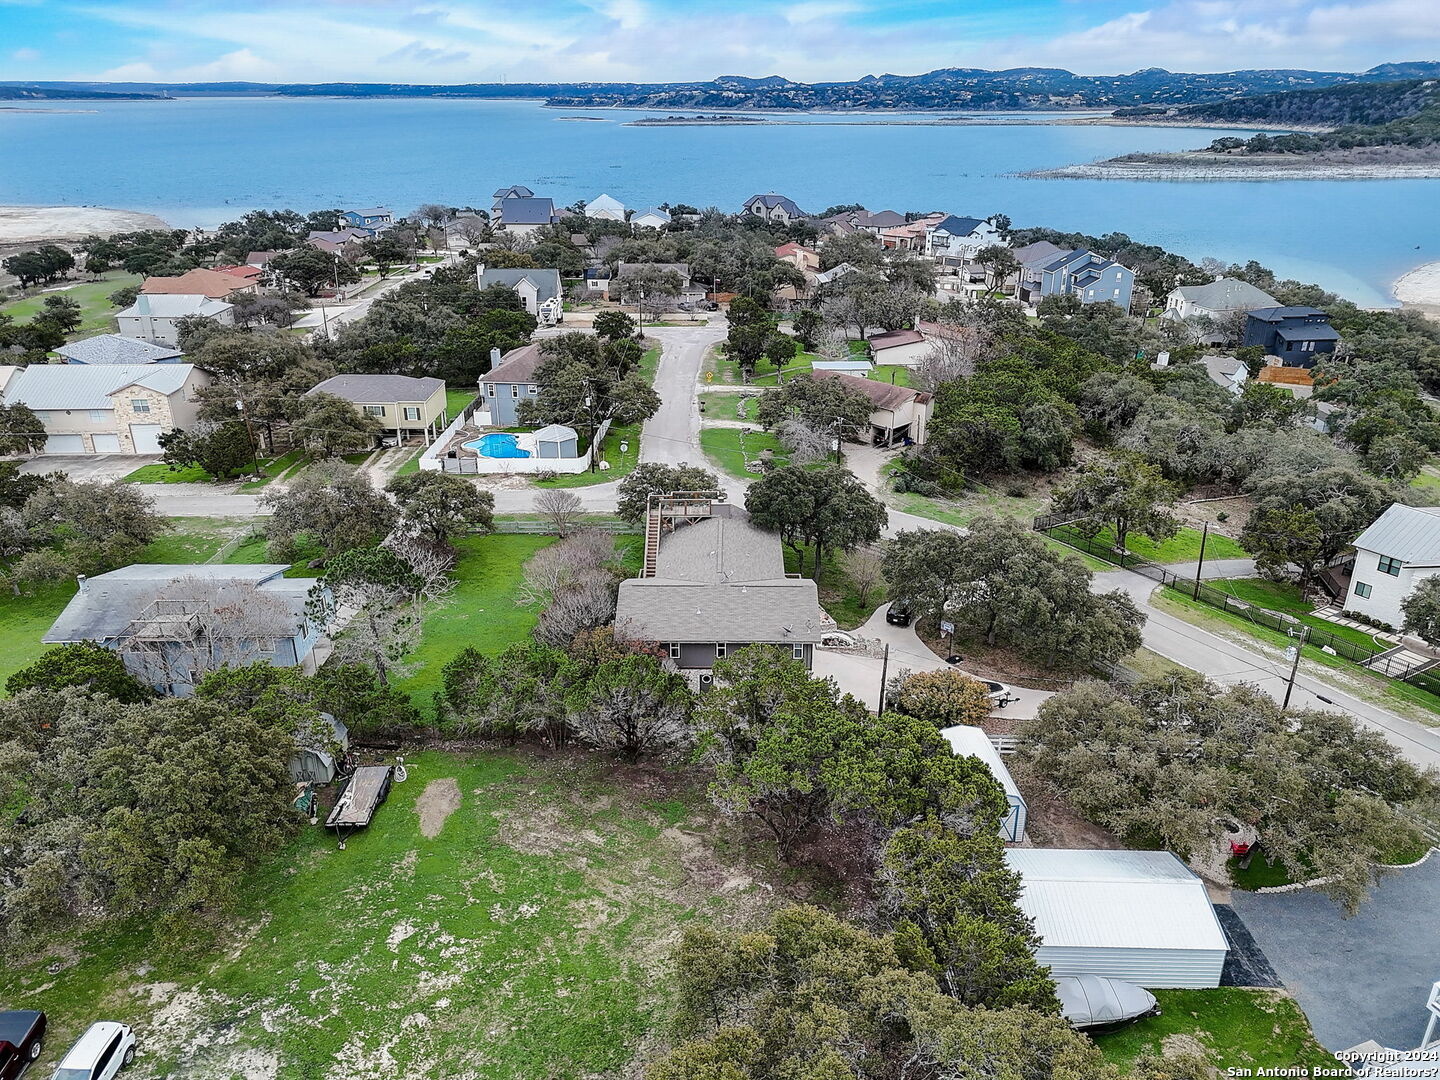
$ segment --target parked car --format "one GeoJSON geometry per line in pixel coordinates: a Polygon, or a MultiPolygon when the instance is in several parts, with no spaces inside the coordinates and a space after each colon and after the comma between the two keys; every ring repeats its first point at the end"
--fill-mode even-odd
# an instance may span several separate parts
{"type": "Polygon", "coordinates": [[[908,607],[899,602],[892,602],[887,609],[886,616],[887,623],[900,626],[909,626],[912,620],[912,614],[908,607]]]}
{"type": "Polygon", "coordinates": [[[116,1022],[104,1021],[92,1025],[81,1037],[64,1057],[51,1080],[112,1080],[121,1070],[133,1062],[135,1055],[135,1038],[131,1027],[116,1022]]]}
{"type": "Polygon", "coordinates": [[[835,629],[835,630],[822,631],[820,645],[827,648],[851,648],[857,644],[856,638],[846,631],[835,629]]]}
{"type": "Polygon", "coordinates": [[[1160,1015],[1160,1009],[1153,994],[1139,986],[1120,980],[1090,975],[1056,977],[1054,981],[1065,1019],[1077,1030],[1093,1030],[1119,1027],[1147,1017],[1160,1015]]]}
{"type": "Polygon", "coordinates": [[[47,1023],[46,1015],[42,1012],[33,1010],[0,1011],[0,1080],[17,1080],[41,1054],[47,1023]]]}

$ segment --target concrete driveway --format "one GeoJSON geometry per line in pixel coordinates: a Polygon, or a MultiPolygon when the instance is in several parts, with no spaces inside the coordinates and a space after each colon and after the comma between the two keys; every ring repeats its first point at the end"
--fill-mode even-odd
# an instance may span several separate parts
{"type": "MultiPolygon", "coordinates": [[[[887,604],[881,606],[867,622],[850,633],[864,640],[869,647],[863,651],[820,648],[815,649],[814,672],[817,676],[833,678],[839,687],[865,703],[873,711],[878,709],[884,662],[883,655],[884,645],[889,645],[889,667],[885,677],[892,678],[902,671],[918,672],[944,669],[951,666],[935,655],[917,636],[913,626],[894,626],[886,621],[887,604]]],[[[1016,699],[998,714],[1011,719],[1033,718],[1040,704],[1053,695],[1047,691],[1011,686],[1016,699]]],[[[966,666],[962,663],[957,666],[963,671],[966,666]]]]}
{"type": "Polygon", "coordinates": [[[103,481],[119,479],[145,465],[158,462],[162,459],[157,455],[91,455],[40,455],[21,462],[19,471],[30,474],[41,474],[59,471],[66,473],[70,479],[78,481],[103,481]]]}
{"type": "Polygon", "coordinates": [[[1330,1051],[1344,1050],[1371,1038],[1390,1048],[1409,1049],[1420,1044],[1427,1018],[1425,1002],[1432,983],[1440,978],[1440,922],[1434,915],[1440,894],[1440,856],[1433,856],[1424,865],[1396,872],[1383,879],[1356,916],[1347,920],[1333,902],[1312,889],[1282,895],[1232,891],[1231,906],[1242,919],[1287,989],[1293,993],[1311,1022],[1319,1041],[1330,1051]]]}

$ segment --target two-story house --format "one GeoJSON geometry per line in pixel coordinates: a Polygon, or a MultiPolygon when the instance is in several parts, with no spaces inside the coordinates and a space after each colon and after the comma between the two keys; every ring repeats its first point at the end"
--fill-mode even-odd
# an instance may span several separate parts
{"type": "Polygon", "coordinates": [[[930,227],[927,232],[925,252],[933,258],[966,261],[972,260],[983,248],[1005,244],[999,230],[988,220],[950,215],[930,227]]]}
{"type": "Polygon", "coordinates": [[[394,225],[394,216],[390,208],[380,207],[340,210],[339,217],[341,226],[361,229],[374,235],[394,225]]]}
{"type": "Polygon", "coordinates": [[[347,227],[338,230],[328,231],[310,231],[304,243],[326,254],[336,255],[346,259],[361,256],[364,242],[371,238],[371,234],[363,229],[347,227]]]}
{"type": "Polygon", "coordinates": [[[660,644],[673,665],[702,686],[708,684],[714,662],[752,643],[773,645],[810,669],[815,649],[829,623],[820,608],[815,582],[786,572],[780,536],[754,527],[743,508],[703,497],[659,496],[652,498],[646,526],[645,560],[639,576],[620,583],[615,624],[617,639],[660,644]]]}
{"type": "Polygon", "coordinates": [[[530,197],[509,197],[499,200],[492,221],[492,226],[511,234],[528,235],[548,226],[558,223],[559,219],[552,198],[530,197]]]}
{"type": "Polygon", "coordinates": [[[234,306],[229,302],[198,295],[140,294],[133,305],[117,313],[116,318],[117,328],[121,336],[142,340],[165,346],[179,346],[180,325],[186,320],[205,319],[226,326],[234,325],[234,306]]]}
{"type": "Polygon", "coordinates": [[[532,315],[543,325],[553,325],[563,321],[563,303],[561,279],[557,269],[535,269],[489,268],[482,264],[477,267],[477,285],[481,290],[496,285],[511,289],[521,298],[525,310],[532,315]]]}
{"type": "MultiPolygon", "coordinates": [[[[1177,321],[1209,320],[1217,326],[1237,314],[1280,306],[1275,299],[1255,286],[1240,279],[1222,277],[1204,285],[1176,287],[1166,295],[1165,317],[1177,321]]],[[[1217,339],[1221,336],[1212,331],[1204,334],[1205,340],[1217,339]]]]}
{"type": "Polygon", "coordinates": [[[161,345],[137,338],[116,334],[102,334],[61,345],[53,350],[63,363],[78,365],[112,365],[123,364],[136,365],[178,363],[183,362],[183,353],[178,347],[161,345]]]}
{"type": "Polygon", "coordinates": [[[601,194],[585,205],[585,217],[620,222],[626,221],[626,208],[623,203],[607,194],[601,194]]]}
{"type": "Polygon", "coordinates": [[[770,222],[784,225],[788,225],[807,217],[795,202],[787,197],[772,192],[767,194],[751,196],[742,206],[742,215],[748,217],[758,217],[770,222]]]}
{"type": "Polygon", "coordinates": [[[1267,355],[1279,357],[1284,364],[1309,368],[1314,365],[1319,356],[1334,352],[1339,342],[1339,333],[1329,323],[1327,314],[1315,308],[1300,306],[1278,306],[1248,312],[1242,345],[1263,347],[1267,355]]]}
{"type": "Polygon", "coordinates": [[[532,189],[522,185],[514,185],[499,189],[493,193],[492,212],[492,224],[501,211],[503,201],[507,199],[518,198],[524,199],[533,198],[535,194],[532,189]]]}
{"type": "Polygon", "coordinates": [[[1343,610],[1356,612],[1399,629],[1404,621],[1402,604],[1419,582],[1440,572],[1440,507],[1415,507],[1394,503],[1354,541],[1355,559],[1343,610]]]}
{"type": "Polygon", "coordinates": [[[873,212],[861,209],[841,212],[824,219],[823,225],[826,231],[841,236],[862,232],[878,237],[884,230],[906,224],[904,215],[892,210],[873,212]]]}
{"type": "Polygon", "coordinates": [[[321,393],[330,394],[350,402],[359,413],[376,418],[400,441],[410,438],[422,438],[427,445],[435,440],[448,424],[446,386],[443,380],[431,377],[413,377],[384,374],[343,374],[329,378],[307,391],[307,395],[321,393]]]}
{"type": "Polygon", "coordinates": [[[129,454],[150,455],[162,453],[159,436],[176,428],[192,427],[198,418],[196,392],[212,380],[207,373],[189,363],[148,364],[50,365],[36,363],[16,372],[5,384],[3,398],[7,405],[23,403],[35,413],[47,435],[44,454],[129,454]]]}
{"type": "Polygon", "coordinates": [[[1083,303],[1112,303],[1128,312],[1132,297],[1135,279],[1133,271],[1086,248],[1061,252],[1044,265],[1036,265],[1034,253],[1021,263],[1020,299],[1033,303],[1045,297],[1057,295],[1074,295],[1083,303]]]}
{"type": "Polygon", "coordinates": [[[139,291],[142,296],[169,295],[200,296],[217,300],[227,300],[238,294],[254,294],[258,292],[258,274],[253,278],[238,274],[227,273],[217,270],[196,268],[177,276],[154,276],[146,278],[139,291]]]}
{"type": "Polygon", "coordinates": [[[803,272],[814,273],[820,271],[821,261],[820,256],[817,251],[794,242],[789,242],[774,249],[775,258],[789,263],[803,272]]]}
{"type": "Polygon", "coordinates": [[[485,375],[481,387],[481,409],[489,414],[489,426],[507,428],[519,425],[518,408],[521,401],[534,398],[539,393],[539,385],[535,379],[535,372],[544,360],[538,344],[530,344],[510,351],[485,375]]]}

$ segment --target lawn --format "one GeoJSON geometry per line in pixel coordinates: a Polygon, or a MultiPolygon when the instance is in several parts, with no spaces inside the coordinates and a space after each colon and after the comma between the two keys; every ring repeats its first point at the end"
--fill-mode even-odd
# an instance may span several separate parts
{"type": "Polygon", "coordinates": [[[518,606],[514,601],[523,563],[537,551],[553,542],[554,537],[511,534],[463,538],[455,543],[459,556],[453,575],[457,584],[448,603],[427,615],[421,640],[408,659],[419,666],[415,674],[400,684],[422,711],[430,714],[434,692],[441,686],[441,670],[446,662],[468,645],[488,654],[497,654],[511,645],[526,639],[538,616],[536,609],[518,606]]]}
{"type": "Polygon", "coordinates": [[[309,459],[302,450],[294,449],[281,456],[262,460],[258,468],[262,475],[260,479],[245,482],[240,487],[240,492],[250,492],[263,489],[276,479],[289,479],[296,475],[309,463],[309,459]]]}
{"type": "Polygon", "coordinates": [[[633,471],[639,460],[641,424],[636,424],[612,425],[601,448],[601,460],[609,463],[610,468],[571,474],[560,474],[555,479],[535,482],[542,488],[566,488],[587,486],[619,480],[633,471]],[[623,453],[620,448],[623,441],[627,445],[623,453]]]}
{"type": "MultiPolygon", "coordinates": [[[[743,383],[738,363],[726,358],[717,348],[708,355],[702,369],[702,379],[717,384],[726,384],[760,386],[775,386],[779,384],[775,367],[767,358],[762,359],[749,383],[743,383]]],[[[813,360],[820,359],[815,353],[799,352],[786,365],[782,373],[787,377],[811,372],[813,360]]]]}
{"type": "Polygon", "coordinates": [[[38,293],[0,307],[0,311],[19,322],[27,322],[42,309],[45,298],[51,295],[61,295],[80,303],[82,320],[80,327],[71,335],[72,339],[91,336],[114,331],[113,316],[117,310],[109,302],[109,295],[127,286],[138,286],[144,281],[142,276],[121,273],[95,282],[87,282],[68,289],[38,293]]]}
{"type": "Polygon", "coordinates": [[[1252,1070],[1278,1067],[1321,1066],[1337,1068],[1336,1060],[1315,1039],[1306,1018],[1296,1002],[1282,992],[1225,987],[1200,990],[1154,990],[1162,1015],[1149,1018],[1115,1032],[1094,1037],[1107,1059],[1124,1067],[1146,1052],[1158,1052],[1165,1037],[1180,1034],[1197,1038],[1222,1073],[1228,1068],[1252,1070]]]}
{"type": "Polygon", "coordinates": [[[124,477],[122,482],[129,483],[164,484],[175,483],[211,483],[215,481],[215,477],[202,467],[195,465],[175,469],[161,461],[139,467],[124,477]]]}
{"type": "Polygon", "coordinates": [[[906,387],[911,386],[910,378],[912,373],[910,368],[899,365],[882,365],[875,368],[872,376],[875,380],[906,387]]]}
{"type": "Polygon", "coordinates": [[[1409,483],[1411,487],[1422,489],[1433,495],[1440,495],[1440,469],[1435,464],[1428,462],[1422,468],[1421,472],[1409,483]]]}
{"type": "MultiPolygon", "coordinates": [[[[1126,537],[1126,550],[1145,560],[1161,564],[1193,562],[1199,559],[1202,531],[1183,526],[1173,538],[1157,542],[1134,532],[1126,537]]],[[[1205,542],[1205,561],[1221,559],[1245,559],[1251,556],[1233,539],[1212,531],[1205,542]]],[[[1093,544],[1114,546],[1114,531],[1108,526],[1089,538],[1093,544]]],[[[1083,545],[1082,534],[1068,526],[1062,526],[1052,531],[1060,538],[1074,536],[1077,544],[1083,545]]],[[[1097,556],[1103,559],[1107,555],[1096,552],[1097,556]]]]}
{"type": "Polygon", "coordinates": [[[746,471],[744,462],[758,460],[763,451],[772,450],[776,464],[786,464],[788,455],[774,434],[728,427],[702,427],[700,435],[701,446],[711,463],[732,477],[751,480],[758,478],[759,474],[746,471]]]}
{"type": "Polygon", "coordinates": [[[702,416],[707,419],[737,421],[756,423],[758,395],[745,395],[738,393],[707,392],[701,395],[699,400],[703,406],[702,416]],[[742,400],[746,400],[746,415],[740,415],[737,408],[742,400]]]}
{"type": "Polygon", "coordinates": [[[1295,616],[1302,623],[1363,647],[1374,648],[1389,647],[1365,631],[1343,626],[1311,615],[1314,605],[1302,599],[1297,588],[1291,584],[1254,578],[1212,579],[1207,584],[1238,599],[1259,607],[1295,616]]]}
{"type": "Polygon", "coordinates": [[[293,842],[238,886],[232,924],[189,954],[156,937],[140,922],[68,937],[39,955],[0,968],[0,999],[47,1010],[51,1027],[43,1075],[86,1024],[119,1016],[142,1031],[136,1077],[171,1076],[436,1080],[464,1076],[494,1080],[561,1080],[620,1075],[636,1052],[661,1037],[671,990],[667,956],[682,928],[696,918],[748,922],[775,903],[770,887],[738,854],[741,827],[710,811],[701,788],[658,768],[620,768],[599,757],[496,750],[466,755],[427,752],[407,757],[410,779],[394,786],[370,827],[350,838],[343,852],[322,828],[303,826],[293,842]]]}
{"type": "Polygon", "coordinates": [[[452,420],[463,412],[478,395],[478,386],[473,388],[457,387],[447,387],[446,394],[446,414],[452,420]]]}
{"type": "MultiPolygon", "coordinates": [[[[884,601],[884,581],[877,581],[866,598],[860,595],[847,569],[846,555],[833,552],[822,565],[821,574],[817,582],[820,604],[841,629],[853,629],[867,621],[884,601]]],[[[789,573],[799,572],[800,557],[787,545],[784,549],[785,570],[789,573]]],[[[805,545],[803,553],[806,576],[813,578],[814,553],[812,545],[805,545]]]]}

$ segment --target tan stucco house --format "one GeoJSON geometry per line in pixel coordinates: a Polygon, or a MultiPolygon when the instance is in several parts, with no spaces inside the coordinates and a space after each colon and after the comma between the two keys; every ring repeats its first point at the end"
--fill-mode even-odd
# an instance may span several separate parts
{"type": "Polygon", "coordinates": [[[379,374],[343,374],[326,380],[309,390],[306,394],[325,393],[339,397],[351,403],[362,413],[376,418],[399,439],[422,438],[428,446],[446,428],[448,421],[446,409],[446,383],[441,379],[379,374]]]}
{"type": "Polygon", "coordinates": [[[25,403],[35,413],[47,435],[43,454],[160,454],[159,435],[174,429],[194,426],[197,418],[196,391],[211,381],[209,374],[191,364],[152,364],[142,365],[31,365],[16,373],[3,387],[5,404],[25,403]]]}

